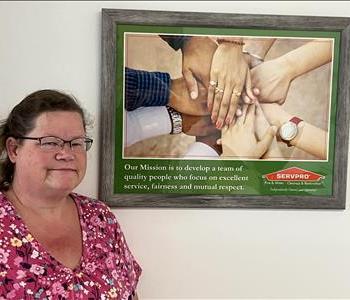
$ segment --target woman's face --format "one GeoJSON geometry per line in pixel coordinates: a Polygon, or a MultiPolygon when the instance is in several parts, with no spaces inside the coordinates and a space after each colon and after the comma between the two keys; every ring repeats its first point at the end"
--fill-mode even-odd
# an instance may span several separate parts
{"type": "MultiPolygon", "coordinates": [[[[22,140],[22,144],[17,147],[15,153],[11,159],[15,164],[14,184],[18,182],[21,186],[25,186],[27,190],[37,189],[39,191],[47,192],[70,193],[82,180],[86,171],[86,151],[72,151],[68,142],[64,145],[63,149],[55,151],[46,151],[40,147],[39,141],[34,140],[22,140]]],[[[52,136],[60,138],[66,141],[85,136],[85,132],[82,119],[79,113],[73,112],[58,111],[56,112],[47,112],[38,116],[36,120],[34,129],[25,135],[28,137],[39,137],[52,136]]]]}

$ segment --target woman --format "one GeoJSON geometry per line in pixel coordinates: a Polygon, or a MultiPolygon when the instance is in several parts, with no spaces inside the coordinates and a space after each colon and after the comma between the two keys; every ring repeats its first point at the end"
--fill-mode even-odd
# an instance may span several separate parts
{"type": "Polygon", "coordinates": [[[53,90],[42,90],[31,94],[15,107],[0,128],[0,219],[0,299],[137,299],[135,292],[141,269],[133,257],[126,243],[122,232],[113,214],[103,203],[72,192],[83,179],[86,169],[86,153],[92,145],[92,139],[86,138],[86,121],[83,110],[72,97],[53,90]]]}

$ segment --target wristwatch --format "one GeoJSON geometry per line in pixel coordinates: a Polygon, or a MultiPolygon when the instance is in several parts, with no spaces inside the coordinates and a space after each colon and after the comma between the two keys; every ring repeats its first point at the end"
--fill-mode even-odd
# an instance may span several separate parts
{"type": "Polygon", "coordinates": [[[295,116],[288,121],[283,124],[282,125],[279,129],[279,135],[280,139],[288,145],[288,147],[291,147],[292,146],[290,142],[297,136],[298,132],[298,124],[303,121],[303,120],[295,116]]]}
{"type": "Polygon", "coordinates": [[[166,106],[171,122],[171,130],[170,134],[178,134],[182,132],[182,117],[180,113],[171,107],[170,106],[166,106]]]}

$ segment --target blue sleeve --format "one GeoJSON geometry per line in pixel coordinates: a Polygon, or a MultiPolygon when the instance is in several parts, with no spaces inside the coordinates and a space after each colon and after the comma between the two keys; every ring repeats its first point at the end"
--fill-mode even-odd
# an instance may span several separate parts
{"type": "Polygon", "coordinates": [[[169,100],[170,88],[171,79],[169,73],[159,72],[151,72],[139,70],[129,69],[131,68],[125,68],[125,106],[126,110],[130,111],[140,107],[157,106],[163,106],[167,104],[169,100]]]}

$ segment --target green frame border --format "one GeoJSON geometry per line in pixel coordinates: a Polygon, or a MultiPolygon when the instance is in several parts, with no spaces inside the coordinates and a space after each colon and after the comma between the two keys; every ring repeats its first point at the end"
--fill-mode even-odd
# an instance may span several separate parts
{"type": "MultiPolygon", "coordinates": [[[[261,173],[266,174],[292,167],[297,167],[315,172],[325,176],[323,183],[316,192],[310,192],[297,190],[294,192],[280,192],[268,193],[263,190],[258,188],[261,183],[261,179],[257,178],[252,171],[246,173],[250,178],[249,182],[250,186],[242,193],[234,193],[231,195],[266,195],[270,196],[287,195],[301,195],[328,196],[332,195],[334,162],[334,157],[337,99],[339,68],[340,42],[340,32],[336,31],[292,30],[253,29],[245,28],[218,28],[200,27],[132,25],[124,24],[117,25],[116,38],[117,42],[116,53],[116,84],[115,88],[116,102],[115,142],[116,146],[115,151],[116,157],[114,167],[114,193],[129,193],[122,188],[125,182],[121,179],[127,174],[135,174],[138,172],[126,171],[121,167],[127,164],[136,166],[141,164],[164,166],[172,165],[179,166],[191,164],[195,166],[205,165],[210,167],[217,166],[226,166],[237,167],[243,164],[248,170],[253,170],[260,175],[261,173]],[[168,159],[143,159],[123,158],[123,134],[124,118],[123,85],[119,82],[123,82],[124,70],[124,32],[137,33],[203,35],[233,35],[252,36],[256,37],[261,36],[300,38],[330,38],[334,39],[334,48],[331,103],[330,107],[329,130],[328,161],[321,162],[319,161],[271,161],[208,160],[202,161],[195,160],[168,159]],[[255,182],[255,186],[251,186],[251,182],[255,182]]],[[[132,192],[137,194],[152,193],[166,193],[181,194],[178,189],[159,189],[157,192],[152,189],[139,189],[132,192]]],[[[197,194],[202,195],[211,194],[215,195],[219,194],[226,195],[227,193],[224,189],[220,194],[216,191],[206,190],[204,191],[191,191],[191,194],[197,194]]],[[[154,174],[154,170],[143,171],[146,176],[154,174]]],[[[178,172],[166,171],[172,176],[178,172]]],[[[171,184],[170,179],[163,184],[171,184]]],[[[190,175],[187,171],[184,175],[190,175]]]]}

